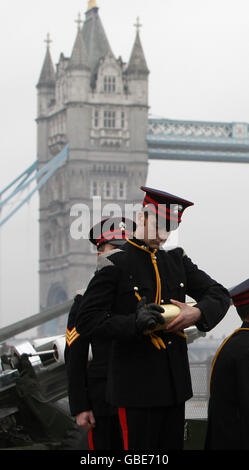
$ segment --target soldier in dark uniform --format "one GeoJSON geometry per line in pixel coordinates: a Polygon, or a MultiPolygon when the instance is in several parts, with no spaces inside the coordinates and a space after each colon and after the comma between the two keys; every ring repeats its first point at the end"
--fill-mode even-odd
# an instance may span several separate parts
{"type": "Polygon", "coordinates": [[[97,337],[110,341],[111,350],[108,368],[107,401],[112,405],[118,407],[120,422],[123,433],[124,449],[183,449],[183,437],[185,401],[193,396],[187,352],[186,338],[182,334],[182,330],[194,324],[202,331],[209,331],[223,318],[230,304],[230,300],[227,290],[195,265],[180,247],[167,252],[160,245],[166,241],[170,231],[177,228],[184,210],[193,203],[161,191],[142,187],[146,193],[144,201],[144,211],[139,212],[137,229],[134,238],[126,243],[118,253],[109,253],[100,269],[91,280],[80,305],[75,324],[75,330],[81,338],[93,334],[97,337]],[[176,304],[180,309],[180,315],[164,329],[157,332],[155,336],[143,334],[156,324],[164,324],[162,302],[176,304]],[[196,301],[196,306],[190,306],[185,303],[186,293],[196,301]]]}
{"type": "MultiPolygon", "coordinates": [[[[66,335],[65,359],[68,376],[68,392],[70,409],[72,416],[75,416],[76,424],[85,428],[88,432],[89,449],[102,450],[121,449],[122,443],[117,410],[105,401],[107,367],[110,343],[102,338],[87,338],[79,337],[75,329],[75,316],[82,298],[82,294],[77,294],[69,314],[66,335]],[[90,343],[91,344],[92,358],[88,363],[90,343]]],[[[123,217],[105,219],[91,228],[89,235],[90,242],[96,246],[98,255],[97,270],[101,268],[104,258],[108,252],[115,250],[119,250],[125,242],[127,237],[133,234],[136,224],[129,219],[123,217]]]]}
{"type": "Polygon", "coordinates": [[[208,427],[206,441],[206,449],[211,450],[249,450],[249,278],[229,291],[233,303],[242,321],[241,327],[235,330],[231,335],[227,337],[218,350],[214,358],[212,366],[210,382],[210,393],[208,417],[208,427]]]}

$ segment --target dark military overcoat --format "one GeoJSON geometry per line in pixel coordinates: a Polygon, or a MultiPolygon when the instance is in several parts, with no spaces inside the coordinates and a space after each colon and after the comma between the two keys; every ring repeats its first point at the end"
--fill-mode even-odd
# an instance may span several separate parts
{"type": "Polygon", "coordinates": [[[111,345],[110,341],[102,338],[87,338],[82,335],[79,337],[75,329],[75,316],[78,310],[82,295],[76,295],[68,317],[66,336],[65,360],[68,382],[68,395],[71,414],[75,416],[84,411],[93,410],[95,417],[100,416],[108,416],[118,413],[115,409],[106,402],[106,387],[107,371],[109,356],[111,345]],[[91,344],[91,350],[89,355],[89,347],[91,344]]]}
{"type": "Polygon", "coordinates": [[[215,450],[249,450],[249,322],[243,322],[241,328],[237,330],[222,344],[215,357],[211,376],[209,408],[208,417],[208,428],[206,442],[206,449],[215,450]]]}
{"type": "MultiPolygon", "coordinates": [[[[75,327],[81,338],[94,336],[110,342],[111,348],[108,366],[107,400],[113,405],[121,407],[133,407],[168,406],[182,403],[192,396],[191,380],[188,361],[186,340],[176,334],[158,333],[162,337],[167,349],[158,350],[152,343],[149,336],[138,334],[136,327],[136,312],[138,301],[133,289],[137,286],[140,297],[146,296],[147,302],[154,302],[157,288],[156,274],[151,255],[142,249],[143,242],[133,239],[137,246],[127,242],[120,251],[112,252],[103,260],[103,264],[90,282],[82,300],[76,316],[75,327]]],[[[180,247],[167,252],[161,248],[156,254],[156,261],[161,283],[161,296],[166,304],[172,299],[184,302],[186,294],[195,300],[202,313],[201,319],[197,325],[200,330],[209,331],[223,318],[231,302],[227,290],[195,265],[180,247]]]]}

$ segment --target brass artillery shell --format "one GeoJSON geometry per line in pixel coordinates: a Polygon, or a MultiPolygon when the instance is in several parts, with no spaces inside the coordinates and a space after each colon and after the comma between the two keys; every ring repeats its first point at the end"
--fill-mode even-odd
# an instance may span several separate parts
{"type": "MultiPolygon", "coordinates": [[[[160,314],[162,315],[165,321],[165,323],[161,325],[161,324],[156,325],[154,329],[152,330],[148,330],[143,334],[149,334],[155,331],[163,330],[165,327],[167,325],[180,314],[180,308],[177,306],[173,304],[164,304],[160,306],[164,308],[164,312],[160,314]]],[[[187,305],[192,306],[196,305],[196,302],[187,302],[187,305]]]]}

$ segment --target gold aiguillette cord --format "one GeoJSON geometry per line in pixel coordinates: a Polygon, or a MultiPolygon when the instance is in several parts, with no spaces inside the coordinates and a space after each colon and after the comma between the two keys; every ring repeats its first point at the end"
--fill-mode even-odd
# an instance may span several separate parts
{"type": "MultiPolygon", "coordinates": [[[[127,239],[128,242],[138,248],[146,252],[150,255],[153,266],[155,271],[156,279],[156,285],[157,285],[155,301],[156,304],[160,305],[161,301],[161,281],[158,269],[156,260],[156,256],[155,254],[157,250],[156,249],[152,252],[148,249],[145,247],[138,245],[130,240],[131,239],[127,239]]],[[[160,350],[161,348],[166,349],[164,342],[161,337],[158,336],[154,333],[150,333],[149,336],[152,343],[156,348],[160,350]]],[[[138,288],[136,286],[134,289],[135,295],[140,302],[141,298],[138,292],[138,288]]]]}
{"type": "MultiPolygon", "coordinates": [[[[161,281],[156,259],[156,249],[151,252],[147,247],[138,245],[130,240],[131,239],[126,239],[127,242],[142,250],[146,252],[150,255],[153,266],[155,271],[156,279],[157,291],[156,289],[155,303],[159,305],[161,304],[161,281]]],[[[161,337],[158,336],[154,333],[149,333],[149,336],[152,343],[156,348],[160,350],[161,348],[166,349],[165,343],[164,342],[161,337]]],[[[138,292],[138,288],[134,286],[134,291],[135,295],[140,302],[141,298],[141,297],[138,292]]],[[[176,334],[186,339],[187,338],[186,334],[185,334],[181,332],[177,332],[176,334]]]]}

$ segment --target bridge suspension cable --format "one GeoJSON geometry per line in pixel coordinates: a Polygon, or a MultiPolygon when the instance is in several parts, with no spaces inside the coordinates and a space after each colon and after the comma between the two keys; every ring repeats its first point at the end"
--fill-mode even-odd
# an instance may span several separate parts
{"type": "Polygon", "coordinates": [[[38,161],[36,161],[16,178],[1,191],[0,192],[0,227],[4,225],[26,202],[28,202],[35,192],[39,190],[48,180],[54,173],[61,164],[65,161],[69,154],[69,145],[66,145],[62,150],[39,170],[37,172],[38,166],[38,161]],[[6,205],[8,203],[19,193],[29,186],[34,180],[39,180],[34,188],[15,206],[13,210],[1,220],[1,211],[6,205]],[[7,193],[13,186],[14,188],[10,194],[3,199],[3,195],[7,193]],[[14,186],[17,184],[16,188],[14,186]]]}

